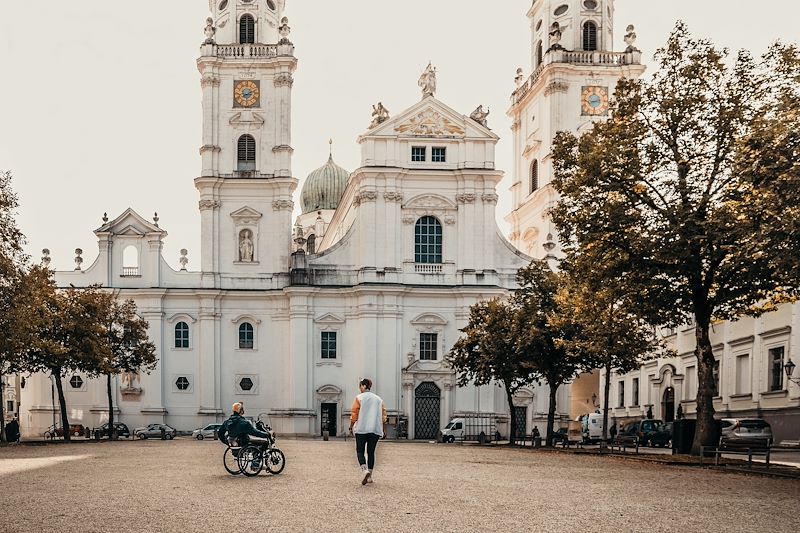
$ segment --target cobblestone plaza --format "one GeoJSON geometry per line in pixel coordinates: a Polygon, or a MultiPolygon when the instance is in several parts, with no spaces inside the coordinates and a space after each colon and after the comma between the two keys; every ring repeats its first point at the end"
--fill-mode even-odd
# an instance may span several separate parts
{"type": "Polygon", "coordinates": [[[166,442],[155,441],[0,447],[0,505],[4,515],[0,530],[11,532],[35,531],[45,527],[62,531],[197,531],[201,530],[268,531],[612,531],[800,531],[797,503],[800,482],[685,467],[657,465],[616,458],[572,455],[568,453],[456,445],[385,442],[379,445],[374,485],[361,486],[351,441],[281,440],[278,445],[286,452],[287,466],[280,476],[234,477],[225,472],[221,461],[224,447],[217,442],[180,439],[166,442]]]}

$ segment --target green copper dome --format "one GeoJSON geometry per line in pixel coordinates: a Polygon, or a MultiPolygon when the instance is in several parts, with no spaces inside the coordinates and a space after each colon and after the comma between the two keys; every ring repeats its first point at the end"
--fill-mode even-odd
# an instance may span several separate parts
{"type": "Polygon", "coordinates": [[[303,214],[317,210],[335,210],[345,190],[349,176],[349,172],[334,163],[331,155],[325,165],[314,171],[308,176],[303,186],[301,194],[301,204],[303,214]]]}

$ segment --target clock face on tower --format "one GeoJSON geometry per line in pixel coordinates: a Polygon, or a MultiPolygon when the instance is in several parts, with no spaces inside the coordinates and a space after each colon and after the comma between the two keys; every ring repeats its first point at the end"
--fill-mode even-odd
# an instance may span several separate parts
{"type": "Polygon", "coordinates": [[[243,107],[247,108],[252,107],[258,107],[260,103],[260,81],[255,80],[234,81],[234,107],[243,107]]]}
{"type": "Polygon", "coordinates": [[[608,88],[599,86],[583,86],[581,94],[581,105],[582,115],[597,116],[607,115],[609,104],[608,88]]]}

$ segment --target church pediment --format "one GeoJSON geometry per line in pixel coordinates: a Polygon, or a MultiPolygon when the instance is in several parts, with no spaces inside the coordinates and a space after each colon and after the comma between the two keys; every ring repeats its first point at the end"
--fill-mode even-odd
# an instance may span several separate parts
{"type": "Polygon", "coordinates": [[[231,213],[231,217],[239,224],[253,224],[257,222],[263,215],[259,212],[252,208],[245,206],[231,213]]]}
{"type": "Polygon", "coordinates": [[[425,313],[420,315],[410,322],[414,325],[418,325],[429,326],[436,325],[443,326],[448,324],[447,320],[441,316],[437,314],[433,313],[425,313]]]}
{"type": "Polygon", "coordinates": [[[381,136],[419,137],[468,138],[488,138],[499,139],[496,135],[479,123],[456,111],[435,98],[428,97],[396,116],[388,118],[385,122],[380,123],[361,137],[381,136]]]}
{"type": "Polygon", "coordinates": [[[167,232],[160,228],[153,222],[149,222],[129,207],[119,216],[114,220],[106,222],[94,232],[97,235],[104,234],[134,236],[142,236],[150,234],[159,234],[163,237],[167,235],[167,232]]]}
{"type": "Polygon", "coordinates": [[[458,208],[456,205],[444,197],[439,195],[425,194],[413,198],[403,205],[403,208],[412,209],[450,209],[454,210],[458,208]]]}
{"type": "Polygon", "coordinates": [[[327,313],[315,319],[314,322],[318,324],[341,324],[345,322],[343,318],[331,313],[327,313]]]}
{"type": "Polygon", "coordinates": [[[232,126],[255,126],[259,127],[265,125],[265,119],[257,113],[250,111],[245,111],[234,114],[230,119],[228,123],[232,126]]]}

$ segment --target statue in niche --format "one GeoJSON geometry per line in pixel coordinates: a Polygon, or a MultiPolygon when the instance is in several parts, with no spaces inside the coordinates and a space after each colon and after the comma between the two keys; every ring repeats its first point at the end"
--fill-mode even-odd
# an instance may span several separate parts
{"type": "Polygon", "coordinates": [[[425,70],[420,77],[417,84],[422,88],[423,98],[429,97],[433,97],[436,91],[436,69],[432,65],[430,61],[425,70]]]}
{"type": "Polygon", "coordinates": [[[373,108],[372,115],[373,119],[370,128],[373,128],[382,123],[386,121],[389,117],[389,113],[388,109],[383,106],[382,102],[378,102],[378,104],[372,106],[373,108]]]}
{"type": "Polygon", "coordinates": [[[248,229],[240,231],[239,240],[239,262],[253,262],[254,252],[254,247],[252,239],[252,232],[248,229]]]}
{"type": "Polygon", "coordinates": [[[215,38],[216,29],[213,25],[213,19],[209,17],[206,21],[206,25],[204,29],[204,33],[206,37],[204,44],[215,44],[214,36],[215,38]]]}
{"type": "Polygon", "coordinates": [[[483,106],[481,105],[470,114],[470,118],[475,121],[479,123],[485,127],[488,127],[487,124],[488,123],[487,118],[490,113],[489,108],[485,111],[483,110],[483,106]]]}
{"type": "Polygon", "coordinates": [[[121,378],[122,386],[122,391],[127,392],[133,392],[141,390],[139,380],[139,376],[138,372],[127,372],[122,374],[121,378]]]}

